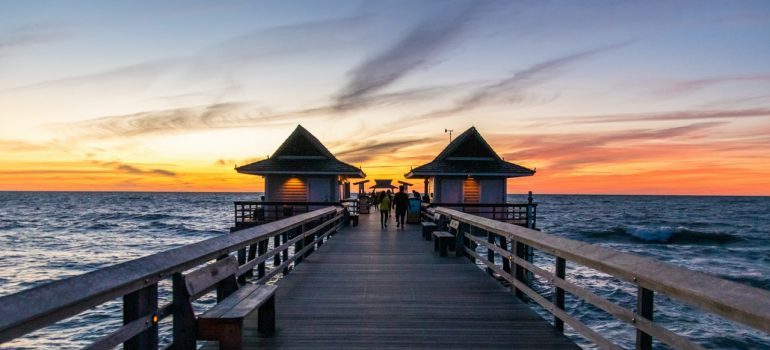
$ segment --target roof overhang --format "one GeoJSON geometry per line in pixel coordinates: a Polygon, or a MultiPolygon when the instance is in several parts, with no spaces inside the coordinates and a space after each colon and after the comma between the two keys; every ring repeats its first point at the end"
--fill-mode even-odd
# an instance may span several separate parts
{"type": "Polygon", "coordinates": [[[358,178],[365,178],[365,174],[362,172],[336,172],[314,171],[265,171],[253,172],[237,170],[236,171],[241,174],[258,175],[262,176],[267,175],[343,175],[358,178]]]}
{"type": "Polygon", "coordinates": [[[414,172],[410,171],[409,173],[405,174],[405,178],[424,178],[438,176],[457,176],[464,177],[468,176],[477,177],[504,177],[508,178],[517,177],[523,177],[530,176],[534,175],[534,172],[530,174],[512,173],[457,173],[425,172],[414,172]]]}

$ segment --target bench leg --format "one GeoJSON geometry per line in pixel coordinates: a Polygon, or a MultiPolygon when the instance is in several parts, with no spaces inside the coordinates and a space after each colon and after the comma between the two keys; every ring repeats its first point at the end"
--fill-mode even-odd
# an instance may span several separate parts
{"type": "Polygon", "coordinates": [[[233,336],[223,337],[219,339],[219,350],[243,350],[243,338],[239,327],[238,334],[233,336]]]}
{"type": "Polygon", "coordinates": [[[441,257],[445,257],[448,256],[448,249],[447,239],[442,237],[436,240],[439,241],[440,251],[440,255],[441,257]]]}
{"type": "Polygon", "coordinates": [[[275,295],[273,295],[259,308],[258,313],[258,331],[267,334],[273,334],[275,331],[275,295]]]}
{"type": "MultiPolygon", "coordinates": [[[[434,251],[439,251],[439,243],[440,239],[439,238],[435,238],[437,239],[434,239],[434,251]]],[[[432,233],[431,236],[432,238],[432,233]]]]}

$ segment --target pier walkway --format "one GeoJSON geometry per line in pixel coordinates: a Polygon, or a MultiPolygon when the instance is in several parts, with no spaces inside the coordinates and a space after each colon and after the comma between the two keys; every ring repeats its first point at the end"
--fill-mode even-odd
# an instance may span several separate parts
{"type": "Polygon", "coordinates": [[[255,318],[247,320],[245,342],[248,349],[287,349],[296,348],[329,349],[352,348],[441,348],[574,349],[579,348],[514,296],[511,292],[466,259],[457,257],[440,257],[433,252],[433,243],[421,239],[420,225],[409,225],[404,229],[397,229],[393,218],[385,230],[380,229],[379,214],[361,215],[359,227],[343,229],[307,258],[280,282],[276,297],[277,332],[269,338],[257,334],[255,318]]]}

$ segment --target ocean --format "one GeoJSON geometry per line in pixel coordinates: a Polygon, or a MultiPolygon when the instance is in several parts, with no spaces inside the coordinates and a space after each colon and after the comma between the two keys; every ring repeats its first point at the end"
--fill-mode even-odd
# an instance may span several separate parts
{"type": "MultiPolygon", "coordinates": [[[[0,295],[6,295],[41,284],[227,233],[233,219],[233,200],[257,200],[259,193],[24,192],[0,192],[0,295]]],[[[548,233],[642,255],[764,289],[770,289],[770,197],[645,196],[565,195],[540,195],[535,197],[538,204],[538,228],[548,233]]],[[[708,348],[723,349],[747,349],[770,348],[770,336],[713,315],[708,315],[657,293],[655,303],[655,319],[674,331],[687,336],[708,348]]],[[[114,301],[1,346],[0,349],[75,349],[86,345],[120,324],[120,302],[114,301]]],[[[636,287],[587,268],[567,264],[568,279],[629,309],[635,309],[636,287]]],[[[633,347],[635,330],[599,310],[567,295],[567,309],[576,317],[602,334],[626,347],[633,347]]],[[[546,295],[550,293],[549,284],[535,280],[532,287],[546,295]]],[[[553,259],[538,254],[535,264],[551,268],[553,259]]],[[[509,202],[524,202],[524,196],[510,195],[509,202]]],[[[589,348],[593,346],[577,336],[572,335],[580,345],[589,348]]],[[[544,310],[538,310],[544,317],[551,318],[544,310]]],[[[655,348],[666,348],[657,342],[655,348]]]]}

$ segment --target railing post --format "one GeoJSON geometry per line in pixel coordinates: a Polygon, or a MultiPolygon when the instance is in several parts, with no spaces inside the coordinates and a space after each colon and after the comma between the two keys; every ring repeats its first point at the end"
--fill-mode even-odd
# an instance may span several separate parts
{"type": "MultiPolygon", "coordinates": [[[[297,255],[304,247],[305,240],[306,239],[302,238],[295,243],[295,253],[293,254],[297,255]]],[[[295,236],[295,238],[299,236],[303,236],[304,234],[304,229],[305,225],[303,224],[297,228],[297,232],[295,236]]],[[[296,266],[297,265],[302,262],[303,258],[304,255],[299,255],[295,261],[294,265],[296,266]]]]}
{"type": "Polygon", "coordinates": [[[273,237],[273,242],[274,248],[273,246],[274,253],[273,264],[274,268],[279,266],[281,263],[281,252],[280,252],[276,250],[281,244],[281,235],[277,235],[273,237]]]}
{"type": "Polygon", "coordinates": [[[532,229],[534,229],[534,219],[533,206],[533,202],[532,191],[529,191],[528,196],[527,202],[526,223],[526,227],[532,229]]]}
{"type": "Polygon", "coordinates": [[[195,335],[196,327],[194,313],[189,303],[189,296],[186,291],[186,287],[183,280],[182,273],[174,273],[172,277],[172,293],[174,306],[172,311],[173,319],[173,345],[170,349],[177,350],[192,350],[196,348],[196,339],[195,335]]]}
{"type": "MultiPolygon", "coordinates": [[[[510,260],[506,257],[502,257],[502,265],[503,269],[506,273],[510,274],[511,272],[510,260]]],[[[508,251],[507,237],[500,235],[499,238],[500,243],[500,247],[504,250],[508,251]]]]}
{"type": "MultiPolygon", "coordinates": [[[[239,267],[247,262],[246,255],[246,249],[245,247],[240,249],[237,252],[237,260],[239,267]]],[[[238,282],[242,284],[246,282],[246,278],[251,275],[250,271],[238,277],[238,282]]]]}
{"type": "MultiPolygon", "coordinates": [[[[123,325],[127,324],[137,319],[145,317],[148,315],[157,315],[158,291],[157,283],[156,283],[123,296],[123,325]]],[[[153,317],[146,326],[145,330],[124,343],[124,349],[131,350],[158,349],[158,332],[157,319],[153,317]]]]}
{"type": "MultiPolygon", "coordinates": [[[[555,307],[564,311],[565,295],[564,290],[554,284],[554,301],[555,307]]],[[[560,257],[556,256],[555,267],[555,277],[564,280],[566,272],[566,260],[560,257]]],[[[560,319],[554,314],[554,326],[557,331],[563,333],[564,331],[564,322],[560,319]]]]}
{"type": "MultiPolygon", "coordinates": [[[[266,254],[268,245],[268,240],[267,238],[258,242],[258,256],[262,256],[262,255],[266,254]]],[[[258,264],[258,278],[262,278],[265,276],[266,272],[266,264],[264,261],[258,264]]]]}
{"type": "MultiPolygon", "coordinates": [[[[514,252],[515,256],[521,259],[526,259],[526,245],[517,241],[513,243],[515,254],[514,252]]],[[[518,282],[526,283],[525,275],[525,269],[517,263],[514,263],[515,271],[515,278],[518,282]]],[[[519,299],[524,299],[524,295],[523,291],[518,288],[514,286],[515,294],[519,299]]]]}
{"type": "Polygon", "coordinates": [[[234,226],[232,227],[237,227],[238,225],[238,203],[234,203],[234,226]]]}
{"type": "MultiPolygon", "coordinates": [[[[638,286],[637,299],[637,307],[636,318],[642,317],[650,321],[654,320],[653,319],[654,291],[638,286]]],[[[641,350],[652,350],[652,337],[648,334],[642,331],[637,328],[636,335],[636,349],[641,350]]]]}
{"type": "MultiPolygon", "coordinates": [[[[490,231],[487,231],[487,241],[489,245],[494,245],[495,243],[495,238],[496,234],[490,231]]],[[[487,258],[488,262],[494,264],[494,250],[492,250],[488,245],[487,254],[487,258]]],[[[488,274],[493,275],[493,271],[491,268],[487,267],[486,269],[488,274]]]]}
{"type": "Polygon", "coordinates": [[[460,222],[458,226],[457,231],[455,238],[455,255],[458,257],[467,256],[472,262],[474,259],[471,255],[466,253],[464,248],[471,248],[471,241],[464,238],[466,230],[471,234],[474,232],[470,231],[476,229],[468,223],[460,222]]]}
{"type": "MultiPolygon", "coordinates": [[[[288,261],[289,247],[287,246],[281,253],[283,262],[288,261]]],[[[288,231],[281,235],[282,244],[286,244],[289,240],[289,235],[288,231]]],[[[285,275],[289,273],[289,268],[290,267],[286,266],[283,271],[284,276],[285,275]]]]}

